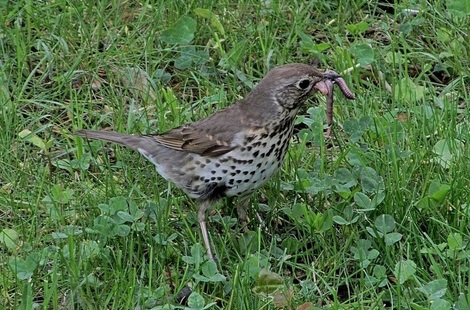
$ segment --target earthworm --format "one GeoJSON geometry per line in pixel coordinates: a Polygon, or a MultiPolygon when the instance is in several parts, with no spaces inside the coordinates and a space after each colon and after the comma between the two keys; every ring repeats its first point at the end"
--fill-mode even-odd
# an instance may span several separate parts
{"type": "Polygon", "coordinates": [[[328,70],[324,72],[324,77],[329,80],[330,80],[338,85],[340,89],[346,98],[353,100],[355,97],[354,93],[350,90],[345,81],[338,73],[332,70],[328,70]]]}
{"type": "Polygon", "coordinates": [[[324,81],[328,91],[326,101],[326,110],[327,124],[329,128],[332,125],[333,121],[333,104],[334,100],[333,95],[333,88],[334,86],[332,81],[328,79],[324,81]]]}
{"type": "Polygon", "coordinates": [[[335,78],[334,81],[339,87],[342,92],[346,98],[353,100],[355,97],[354,93],[349,89],[345,81],[342,77],[337,77],[339,78],[335,78]]]}
{"type": "Polygon", "coordinates": [[[347,85],[345,81],[339,74],[331,70],[329,70],[324,73],[325,78],[324,82],[327,88],[326,114],[328,127],[324,137],[330,137],[331,133],[331,126],[333,122],[333,105],[334,101],[333,92],[333,87],[334,87],[333,83],[336,83],[342,92],[345,97],[352,100],[355,99],[355,95],[351,91],[347,85]]]}
{"type": "Polygon", "coordinates": [[[347,98],[352,100],[356,98],[356,97],[353,93],[349,88],[345,80],[341,77],[335,79],[334,80],[339,87],[343,93],[343,95],[347,98]]]}

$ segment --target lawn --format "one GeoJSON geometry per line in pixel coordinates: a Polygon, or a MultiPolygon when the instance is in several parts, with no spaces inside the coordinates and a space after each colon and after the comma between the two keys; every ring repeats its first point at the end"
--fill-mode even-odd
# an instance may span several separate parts
{"type": "Polygon", "coordinates": [[[0,309],[299,309],[470,309],[470,38],[470,6],[466,0],[428,1],[260,1],[242,0],[236,1],[64,1],[1,0],[0,13],[0,309]],[[352,102],[335,89],[334,123],[331,139],[324,138],[326,98],[318,93],[306,102],[297,119],[294,138],[280,172],[252,197],[247,233],[237,221],[236,199],[222,200],[208,215],[209,234],[218,262],[207,260],[195,210],[196,203],[155,173],[154,166],[137,153],[121,146],[79,138],[72,134],[79,129],[111,130],[131,134],[155,134],[205,117],[244,97],[271,68],[282,64],[314,61],[320,69],[340,72],[357,98],[352,102]]]}

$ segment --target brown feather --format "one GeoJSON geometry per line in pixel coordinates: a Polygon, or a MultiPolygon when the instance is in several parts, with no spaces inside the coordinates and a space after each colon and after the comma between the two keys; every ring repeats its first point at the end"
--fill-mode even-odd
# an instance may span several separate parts
{"type": "Polygon", "coordinates": [[[240,132],[241,124],[241,116],[237,105],[233,105],[212,115],[207,118],[197,122],[173,129],[166,133],[152,137],[161,144],[169,148],[177,150],[183,150],[189,152],[211,157],[215,156],[219,156],[231,151],[237,146],[232,143],[236,134],[240,132]],[[225,120],[230,119],[230,123],[225,120]]]}

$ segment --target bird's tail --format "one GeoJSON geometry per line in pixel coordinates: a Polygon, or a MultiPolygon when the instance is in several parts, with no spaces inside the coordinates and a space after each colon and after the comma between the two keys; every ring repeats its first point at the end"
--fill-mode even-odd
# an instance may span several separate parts
{"type": "Polygon", "coordinates": [[[84,130],[80,130],[74,133],[77,136],[84,137],[90,139],[94,139],[107,141],[119,144],[126,146],[135,150],[142,148],[142,144],[146,144],[143,138],[144,137],[118,133],[116,132],[100,131],[84,130]]]}

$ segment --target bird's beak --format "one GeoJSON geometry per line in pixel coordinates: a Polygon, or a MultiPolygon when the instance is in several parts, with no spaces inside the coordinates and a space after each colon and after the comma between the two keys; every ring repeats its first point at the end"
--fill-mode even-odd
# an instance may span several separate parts
{"type": "Polygon", "coordinates": [[[336,72],[332,70],[328,70],[324,72],[323,73],[323,80],[315,84],[314,88],[315,88],[321,92],[325,96],[329,94],[333,89],[333,85],[332,85],[336,79],[341,78],[341,75],[340,75],[336,72]]]}
{"type": "Polygon", "coordinates": [[[332,93],[334,84],[337,84],[345,97],[348,99],[353,100],[355,99],[355,95],[351,91],[346,83],[342,77],[336,71],[328,70],[323,73],[323,80],[315,84],[314,88],[320,91],[324,95],[329,95],[332,93]]]}

